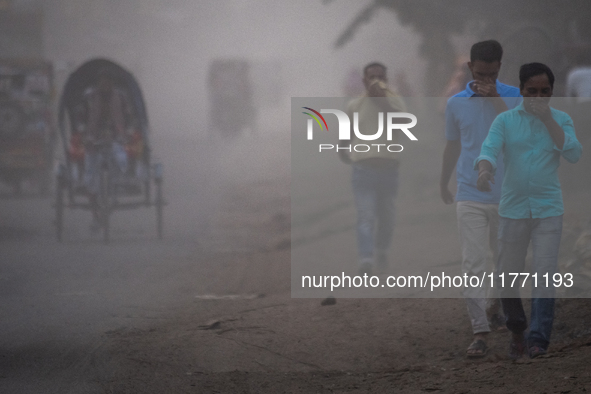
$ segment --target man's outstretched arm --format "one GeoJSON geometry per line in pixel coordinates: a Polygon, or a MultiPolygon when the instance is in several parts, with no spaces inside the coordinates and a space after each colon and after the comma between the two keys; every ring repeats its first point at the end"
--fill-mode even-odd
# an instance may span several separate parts
{"type": "Polygon", "coordinates": [[[479,173],[477,181],[477,190],[484,192],[489,192],[492,190],[490,186],[489,182],[495,183],[493,173],[492,174],[493,169],[492,165],[489,161],[485,160],[478,161],[478,171],[479,173]]]}
{"type": "Polygon", "coordinates": [[[490,129],[487,137],[483,143],[479,157],[475,159],[474,169],[478,170],[477,189],[483,192],[489,192],[492,190],[489,182],[495,183],[494,178],[497,165],[496,160],[503,147],[505,138],[504,136],[505,128],[505,123],[503,115],[499,115],[493,122],[490,129]]]}

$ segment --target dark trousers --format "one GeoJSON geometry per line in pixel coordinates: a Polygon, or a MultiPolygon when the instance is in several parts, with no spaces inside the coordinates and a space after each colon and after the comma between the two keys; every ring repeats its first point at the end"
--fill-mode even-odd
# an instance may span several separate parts
{"type": "Polygon", "coordinates": [[[511,284],[513,277],[510,273],[523,273],[528,246],[531,241],[533,248],[533,262],[530,274],[537,273],[537,286],[533,286],[532,277],[528,278],[532,286],[532,299],[530,331],[527,338],[529,346],[537,345],[546,348],[549,344],[554,317],[555,291],[552,278],[557,271],[558,254],[562,229],[562,215],[540,219],[510,219],[501,217],[499,223],[499,251],[497,272],[504,275],[504,285],[501,289],[500,295],[508,329],[515,333],[520,333],[526,330],[528,326],[519,290],[523,282],[523,276],[519,276],[512,288],[511,284]],[[548,286],[546,286],[545,274],[549,275],[548,286]]]}

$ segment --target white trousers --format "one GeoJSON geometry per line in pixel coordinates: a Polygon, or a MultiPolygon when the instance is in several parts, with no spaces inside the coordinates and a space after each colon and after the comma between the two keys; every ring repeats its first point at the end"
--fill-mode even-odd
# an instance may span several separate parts
{"type": "MultiPolygon", "coordinates": [[[[498,212],[498,204],[490,204],[468,201],[458,201],[456,207],[458,224],[462,254],[462,273],[471,276],[477,276],[481,278],[485,271],[487,276],[494,271],[497,254],[497,235],[499,219],[498,212]]],[[[487,298],[492,299],[498,298],[498,289],[490,287],[490,280],[485,280],[486,286],[474,288],[465,288],[462,293],[466,300],[468,312],[474,333],[490,332],[486,311],[487,307],[487,298]]]]}

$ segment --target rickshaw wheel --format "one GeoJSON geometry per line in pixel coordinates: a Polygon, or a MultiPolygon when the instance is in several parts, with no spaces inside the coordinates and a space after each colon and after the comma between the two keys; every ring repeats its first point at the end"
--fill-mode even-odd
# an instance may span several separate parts
{"type": "Polygon", "coordinates": [[[160,240],[163,238],[163,208],[164,204],[162,192],[162,180],[158,178],[155,182],[156,188],[156,195],[155,204],[156,208],[157,230],[157,235],[160,240]]]}
{"type": "Polygon", "coordinates": [[[62,242],[63,225],[64,203],[64,188],[61,180],[58,176],[57,182],[56,193],[56,201],[55,205],[56,209],[56,233],[58,242],[62,242]]]}

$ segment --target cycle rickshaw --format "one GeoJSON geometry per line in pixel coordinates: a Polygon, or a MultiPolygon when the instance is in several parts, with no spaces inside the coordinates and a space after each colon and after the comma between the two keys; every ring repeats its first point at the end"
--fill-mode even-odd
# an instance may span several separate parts
{"type": "Polygon", "coordinates": [[[117,210],[132,209],[143,207],[154,207],[156,212],[156,229],[159,240],[163,235],[163,208],[165,204],[162,190],[163,176],[161,163],[152,163],[147,112],[140,88],[132,74],[110,60],[98,58],[85,62],[67,78],[60,100],[58,120],[59,128],[65,160],[58,165],[55,202],[57,239],[61,242],[63,235],[65,208],[89,210],[98,210],[103,240],[108,243],[110,236],[110,215],[117,210]],[[100,167],[97,201],[97,207],[90,204],[84,179],[85,149],[83,138],[88,109],[84,105],[86,92],[92,87],[100,73],[108,72],[116,88],[126,95],[130,104],[129,119],[126,119],[126,129],[129,137],[124,146],[123,154],[127,155],[129,165],[124,173],[113,171],[112,158],[109,154],[100,167]]]}

